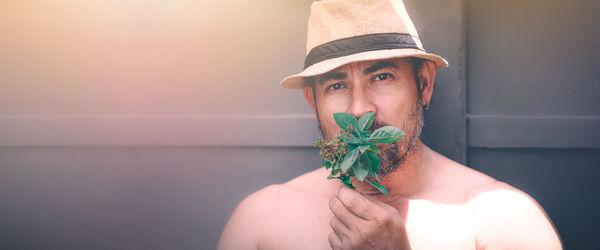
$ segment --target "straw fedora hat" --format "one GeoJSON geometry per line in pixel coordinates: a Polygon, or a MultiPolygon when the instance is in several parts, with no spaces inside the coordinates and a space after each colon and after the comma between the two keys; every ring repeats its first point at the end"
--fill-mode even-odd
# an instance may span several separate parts
{"type": "Polygon", "coordinates": [[[291,89],[303,88],[304,82],[303,78],[322,74],[349,63],[358,61],[393,58],[398,57],[416,57],[430,60],[435,63],[437,67],[448,67],[448,62],[440,56],[426,52],[422,45],[417,32],[401,0],[323,0],[314,2],[311,7],[311,13],[309,19],[304,68],[302,72],[287,77],[280,82],[281,86],[291,89]]]}

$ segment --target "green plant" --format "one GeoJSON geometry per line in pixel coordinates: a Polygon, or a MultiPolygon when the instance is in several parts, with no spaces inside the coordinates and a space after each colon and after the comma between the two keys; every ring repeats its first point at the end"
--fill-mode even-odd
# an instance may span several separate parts
{"type": "Polygon", "coordinates": [[[406,135],[400,129],[392,126],[386,126],[379,128],[372,132],[366,131],[372,126],[375,116],[375,112],[369,112],[356,119],[353,115],[346,113],[336,113],[333,115],[337,125],[344,130],[339,136],[329,141],[319,137],[315,142],[315,146],[320,148],[320,155],[324,158],[323,166],[332,172],[327,179],[340,179],[343,184],[353,189],[355,188],[352,184],[351,177],[355,177],[360,182],[366,181],[372,185],[389,198],[388,191],[383,185],[379,184],[380,180],[377,174],[380,162],[380,150],[377,146],[377,142],[382,143],[393,143],[406,135]],[[370,174],[376,181],[372,181],[367,178],[370,174]]]}

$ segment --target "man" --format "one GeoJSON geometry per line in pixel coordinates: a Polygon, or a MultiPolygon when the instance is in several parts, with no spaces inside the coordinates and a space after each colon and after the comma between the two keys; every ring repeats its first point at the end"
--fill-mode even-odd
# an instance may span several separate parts
{"type": "Polygon", "coordinates": [[[240,203],[223,231],[219,245],[220,249],[475,249],[561,249],[561,243],[551,223],[540,206],[528,195],[508,185],[453,161],[435,152],[422,143],[419,138],[423,122],[423,111],[427,110],[434,88],[434,81],[437,68],[447,66],[447,62],[439,56],[425,52],[419,40],[418,35],[401,1],[379,0],[370,1],[350,0],[323,1],[313,3],[307,39],[307,54],[304,71],[283,80],[281,84],[287,88],[302,88],[306,100],[312,106],[324,138],[331,139],[341,132],[333,117],[333,113],[346,112],[358,117],[369,112],[376,112],[374,128],[390,125],[401,128],[407,136],[393,144],[378,145],[381,150],[381,162],[378,173],[382,184],[388,188],[390,199],[370,185],[353,179],[354,190],[345,187],[339,181],[327,180],[328,171],[323,168],[312,171],[283,184],[269,186],[253,194],[240,203]]]}

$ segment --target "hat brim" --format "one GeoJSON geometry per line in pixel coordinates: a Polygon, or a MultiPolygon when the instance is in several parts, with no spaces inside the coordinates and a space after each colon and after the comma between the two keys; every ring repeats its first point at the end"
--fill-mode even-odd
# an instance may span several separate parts
{"type": "Polygon", "coordinates": [[[299,89],[304,86],[304,82],[303,78],[319,75],[325,73],[349,63],[361,61],[396,58],[399,57],[416,57],[426,59],[434,62],[437,68],[448,66],[448,62],[443,58],[437,55],[424,52],[424,51],[416,49],[390,49],[386,50],[368,51],[322,61],[314,64],[308,67],[300,73],[289,76],[282,80],[280,83],[282,87],[290,89],[299,89]]]}

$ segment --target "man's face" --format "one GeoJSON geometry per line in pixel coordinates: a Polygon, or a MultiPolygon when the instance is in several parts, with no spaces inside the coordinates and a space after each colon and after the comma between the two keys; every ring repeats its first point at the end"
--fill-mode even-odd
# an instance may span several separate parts
{"type": "Polygon", "coordinates": [[[318,116],[319,126],[324,137],[329,140],[340,134],[342,130],[335,122],[333,114],[339,112],[349,113],[357,117],[369,112],[375,112],[376,116],[371,131],[387,125],[398,127],[405,132],[406,137],[392,144],[382,144],[378,145],[382,149],[381,162],[378,175],[384,176],[398,167],[415,148],[423,125],[423,119],[420,95],[416,83],[411,60],[406,58],[366,61],[351,63],[321,75],[315,77],[316,112],[318,116]]]}

